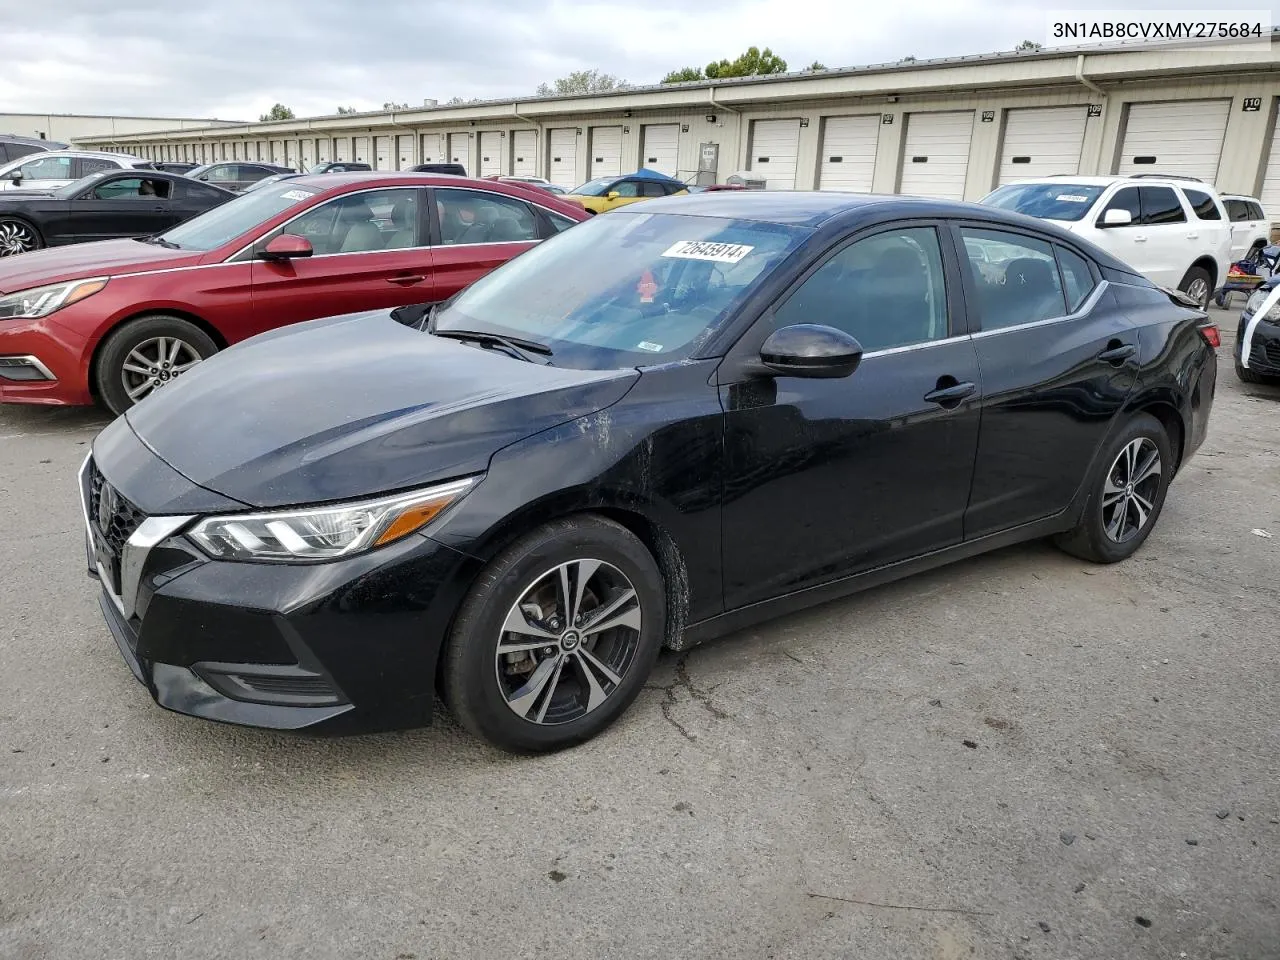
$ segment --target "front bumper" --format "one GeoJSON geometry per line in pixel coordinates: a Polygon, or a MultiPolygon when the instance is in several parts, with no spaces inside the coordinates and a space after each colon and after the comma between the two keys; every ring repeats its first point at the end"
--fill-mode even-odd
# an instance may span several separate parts
{"type": "Polygon", "coordinates": [[[89,309],[83,306],[88,299],[46,318],[35,320],[7,320],[0,323],[0,403],[22,403],[56,405],[86,405],[94,402],[88,383],[88,368],[93,346],[91,340],[61,322],[75,317],[61,315],[89,309]]]}
{"type": "Polygon", "coordinates": [[[1251,325],[1252,315],[1246,312],[1242,312],[1236,338],[1235,359],[1242,362],[1247,354],[1248,359],[1247,368],[1262,375],[1280,376],[1280,324],[1263,320],[1251,325]]]}
{"type": "Polygon", "coordinates": [[[310,728],[335,733],[420,726],[430,721],[435,692],[436,660],[456,609],[474,573],[475,560],[421,535],[413,535],[368,554],[328,563],[300,564],[227,562],[209,559],[182,535],[194,517],[150,516],[129,500],[128,473],[110,474],[111,464],[98,465],[90,457],[80,473],[88,568],[101,584],[100,606],[112,635],[130,669],[160,706],[177,712],[223,722],[278,729],[310,728]]]}

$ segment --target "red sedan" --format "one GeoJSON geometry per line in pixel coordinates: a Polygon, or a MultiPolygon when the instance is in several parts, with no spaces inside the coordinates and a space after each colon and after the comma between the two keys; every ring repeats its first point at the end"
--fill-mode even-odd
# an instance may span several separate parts
{"type": "Polygon", "coordinates": [[[325,316],[444,300],[494,268],[546,238],[588,217],[582,208],[530,187],[499,182],[417,174],[350,173],[294,178],[248,194],[156,236],[47,249],[0,260],[0,401],[57,405],[101,402],[118,414],[219,349],[275,327],[325,316]]]}

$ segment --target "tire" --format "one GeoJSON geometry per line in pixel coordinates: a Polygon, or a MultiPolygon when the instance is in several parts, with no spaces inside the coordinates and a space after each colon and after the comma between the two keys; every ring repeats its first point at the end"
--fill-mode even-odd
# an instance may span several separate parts
{"type": "Polygon", "coordinates": [[[1179,285],[1179,290],[1190,295],[1199,302],[1201,308],[1207,310],[1214,291],[1212,280],[1208,271],[1202,267],[1194,266],[1189,269],[1179,285]]]}
{"type": "Polygon", "coordinates": [[[0,217],[0,257],[12,256],[40,249],[45,246],[43,239],[35,226],[23,219],[15,217],[0,217]]]}
{"type": "Polygon", "coordinates": [[[664,581],[659,567],[642,542],[622,526],[598,516],[581,515],[549,523],[520,538],[493,560],[478,578],[460,608],[445,649],[442,675],[444,700],[458,721],[471,733],[497,747],[514,752],[547,752],[580,744],[601,732],[623,713],[639,693],[656,660],[664,638],[666,613],[664,581]],[[584,571],[580,609],[586,611],[584,630],[565,629],[560,570],[566,570],[571,605],[584,571]],[[592,612],[604,608],[603,619],[627,621],[596,634],[589,633],[592,612]],[[522,646],[524,650],[499,652],[499,646],[522,646]],[[520,624],[519,633],[506,629],[509,624],[520,624]]]}
{"type": "Polygon", "coordinates": [[[93,377],[97,396],[112,413],[120,415],[136,403],[218,350],[217,344],[202,330],[187,320],[169,315],[155,315],[128,322],[111,333],[104,342],[97,356],[93,377]],[[143,359],[155,359],[154,365],[146,364],[148,371],[154,372],[153,383],[147,383],[147,376],[125,366],[138,367],[143,359]]]}
{"type": "Polygon", "coordinates": [[[1280,383],[1280,378],[1257,373],[1257,372],[1244,367],[1238,359],[1235,362],[1235,371],[1238,378],[1243,382],[1251,384],[1276,384],[1280,383]]]}
{"type": "Polygon", "coordinates": [[[1170,442],[1162,424],[1149,414],[1138,414],[1129,421],[1108,444],[1090,481],[1089,494],[1079,521],[1074,529],[1054,539],[1057,546],[1074,556],[1097,563],[1114,563],[1128,558],[1145,542],[1160,515],[1174,467],[1170,442]],[[1127,472],[1133,467],[1129,454],[1132,449],[1137,455],[1137,470],[1142,473],[1150,451],[1154,450],[1158,458],[1155,474],[1141,476],[1132,489],[1141,496],[1139,501],[1128,500],[1127,472]],[[1116,525],[1115,520],[1119,509],[1123,509],[1123,519],[1116,525]],[[1143,504],[1150,507],[1139,525],[1143,504]]]}

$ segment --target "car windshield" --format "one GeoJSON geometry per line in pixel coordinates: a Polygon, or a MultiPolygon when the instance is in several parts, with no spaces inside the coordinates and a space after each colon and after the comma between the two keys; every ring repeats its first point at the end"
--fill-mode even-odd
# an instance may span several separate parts
{"type": "Polygon", "coordinates": [[[609,186],[618,180],[616,177],[605,177],[591,180],[572,190],[571,193],[575,195],[590,196],[603,196],[609,186]]]}
{"type": "Polygon", "coordinates": [[[1077,221],[1083,218],[1104,190],[1104,186],[1056,182],[1040,183],[1010,184],[999,188],[981,200],[982,204],[1013,211],[1038,218],[1065,221],[1077,221]]]}
{"type": "Polygon", "coordinates": [[[323,162],[312,165],[308,172],[314,174],[323,172],[330,166],[330,162],[323,162]]]}
{"type": "Polygon", "coordinates": [[[284,181],[251,193],[247,193],[194,218],[160,235],[160,239],[184,249],[206,251],[214,249],[234,239],[247,231],[295,205],[307,200],[319,191],[284,181]]]}
{"type": "Polygon", "coordinates": [[[564,231],[476,282],[438,313],[435,329],[494,333],[538,343],[550,348],[555,365],[589,369],[615,369],[677,361],[689,357],[771,271],[811,233],[809,229],[760,222],[676,215],[611,213],[564,231]]]}

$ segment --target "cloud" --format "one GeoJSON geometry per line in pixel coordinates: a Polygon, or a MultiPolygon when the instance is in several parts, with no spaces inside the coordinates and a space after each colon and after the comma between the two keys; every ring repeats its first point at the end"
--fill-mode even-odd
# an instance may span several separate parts
{"type": "MultiPolygon", "coordinates": [[[[386,100],[419,104],[425,98],[530,96],[538,84],[580,69],[598,68],[635,83],[654,83],[671,69],[736,55],[750,45],[769,46],[796,70],[815,60],[837,66],[1009,50],[1022,39],[1044,40],[1044,6],[995,0],[921,0],[909,5],[854,5],[842,0],[718,0],[652,0],[640,6],[615,0],[529,4],[520,0],[372,0],[322,0],[270,4],[255,0],[222,0],[208,8],[162,0],[60,0],[56,17],[8,18],[0,37],[0,110],[209,117],[252,120],[280,101],[302,116],[334,112],[339,105],[378,110],[386,100]]],[[[1128,8],[1169,9],[1169,0],[1128,0],[1128,8]]],[[[1088,2],[1054,4],[1061,9],[1096,7],[1088,2]]]]}

